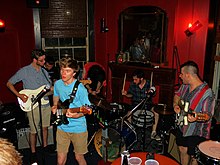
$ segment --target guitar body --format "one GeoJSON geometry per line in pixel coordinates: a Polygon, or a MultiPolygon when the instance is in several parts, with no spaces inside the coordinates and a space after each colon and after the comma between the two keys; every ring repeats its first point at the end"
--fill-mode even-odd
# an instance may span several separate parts
{"type": "Polygon", "coordinates": [[[70,103],[69,104],[69,99],[68,99],[63,102],[62,103],[59,99],[58,105],[59,109],[57,109],[57,113],[55,118],[54,116],[54,122],[52,122],[53,124],[58,126],[62,124],[69,124],[69,122],[66,116],[67,109],[69,109],[69,112],[72,113],[77,113],[90,114],[88,115],[92,114],[92,110],[90,106],[84,106],[76,108],[68,108],[70,103]]]}
{"type": "Polygon", "coordinates": [[[176,124],[177,126],[184,125],[188,125],[188,114],[193,115],[196,119],[197,122],[207,121],[209,120],[209,116],[208,114],[198,113],[192,112],[194,111],[190,109],[189,106],[189,102],[185,102],[182,100],[180,100],[178,104],[181,110],[179,114],[176,114],[176,124]]]}
{"type": "MultiPolygon", "coordinates": [[[[26,112],[28,112],[37,107],[38,105],[38,103],[36,103],[32,108],[32,101],[31,99],[36,97],[45,87],[45,85],[42,86],[34,90],[26,89],[24,89],[19,92],[20,94],[24,94],[28,96],[28,100],[24,103],[21,99],[17,97],[18,101],[19,104],[21,109],[26,112]]],[[[43,97],[41,100],[41,104],[44,105],[49,103],[49,100],[45,100],[43,97]]]]}

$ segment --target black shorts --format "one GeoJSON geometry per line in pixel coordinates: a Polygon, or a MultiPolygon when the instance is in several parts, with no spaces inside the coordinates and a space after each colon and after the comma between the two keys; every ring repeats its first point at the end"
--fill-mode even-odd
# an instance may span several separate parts
{"type": "Polygon", "coordinates": [[[182,132],[179,130],[177,130],[176,135],[176,144],[179,146],[187,147],[188,148],[187,153],[189,155],[194,155],[196,154],[195,150],[196,148],[201,142],[206,141],[206,138],[198,136],[190,136],[184,137],[182,136],[182,132]]]}

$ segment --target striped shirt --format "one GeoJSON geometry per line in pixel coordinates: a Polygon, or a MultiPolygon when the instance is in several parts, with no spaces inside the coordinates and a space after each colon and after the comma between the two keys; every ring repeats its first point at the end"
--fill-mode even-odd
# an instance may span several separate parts
{"type": "MultiPolygon", "coordinates": [[[[208,88],[201,98],[193,111],[197,113],[205,113],[209,115],[210,119],[209,121],[205,122],[197,122],[197,121],[190,123],[189,121],[188,125],[185,125],[179,126],[182,132],[183,132],[183,136],[196,136],[204,137],[207,139],[209,139],[210,135],[211,121],[212,115],[213,117],[215,101],[213,92],[212,92],[211,88],[208,88]]],[[[189,85],[185,85],[183,84],[175,94],[180,97],[180,99],[184,100],[185,102],[189,102],[190,105],[188,106],[190,107],[198,96],[203,87],[204,87],[208,84],[205,82],[199,86],[193,90],[194,91],[189,92],[190,87],[189,85]]]]}

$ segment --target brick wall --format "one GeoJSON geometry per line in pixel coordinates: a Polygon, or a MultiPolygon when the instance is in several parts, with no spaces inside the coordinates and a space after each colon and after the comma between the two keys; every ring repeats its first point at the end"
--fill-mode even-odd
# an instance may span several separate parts
{"type": "Polygon", "coordinates": [[[86,9],[86,0],[50,0],[49,8],[47,9],[42,9],[40,18],[41,20],[41,26],[42,36],[43,38],[74,37],[86,37],[86,29],[87,25],[86,16],[87,18],[86,9]]]}

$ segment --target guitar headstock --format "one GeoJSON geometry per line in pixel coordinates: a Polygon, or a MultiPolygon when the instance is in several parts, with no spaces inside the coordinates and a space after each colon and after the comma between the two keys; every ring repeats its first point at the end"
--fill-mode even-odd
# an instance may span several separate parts
{"type": "Polygon", "coordinates": [[[81,108],[80,106],[80,111],[81,113],[91,115],[92,113],[92,108],[88,106],[82,106],[81,108]]]}
{"type": "Polygon", "coordinates": [[[93,82],[90,80],[80,80],[80,81],[83,85],[90,84],[93,82]]]}

